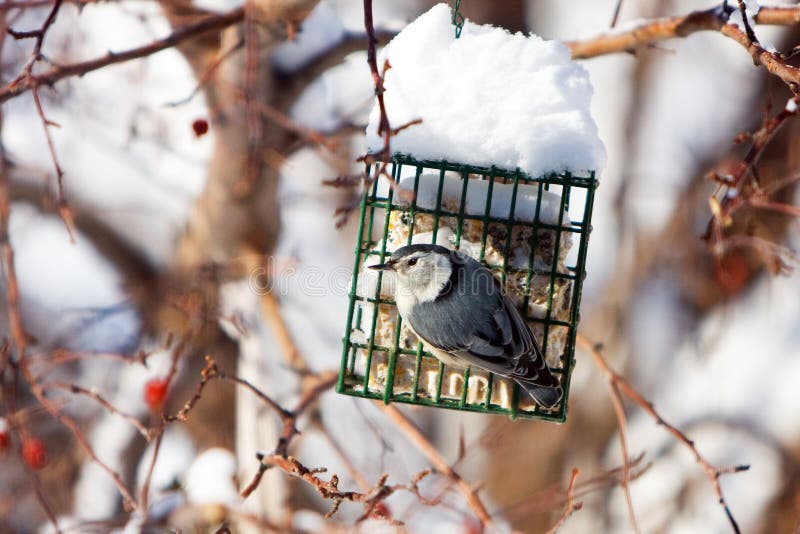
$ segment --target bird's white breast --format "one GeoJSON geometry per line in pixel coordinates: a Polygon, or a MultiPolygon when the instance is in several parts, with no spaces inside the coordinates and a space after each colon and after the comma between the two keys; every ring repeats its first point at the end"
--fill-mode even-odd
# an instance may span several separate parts
{"type": "Polygon", "coordinates": [[[398,283],[395,294],[395,299],[398,310],[401,316],[408,322],[407,318],[410,316],[413,306],[417,303],[417,299],[409,288],[404,283],[398,283]]]}

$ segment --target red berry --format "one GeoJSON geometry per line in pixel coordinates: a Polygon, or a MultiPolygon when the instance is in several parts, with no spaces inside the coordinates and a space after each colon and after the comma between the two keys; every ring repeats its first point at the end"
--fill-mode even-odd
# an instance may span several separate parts
{"type": "Polygon", "coordinates": [[[22,455],[24,460],[31,468],[36,470],[41,469],[47,464],[47,457],[45,444],[39,438],[29,438],[24,441],[22,445],[22,455]]]}
{"type": "Polygon", "coordinates": [[[391,512],[387,505],[383,502],[378,502],[373,508],[370,516],[374,518],[382,519],[386,519],[388,520],[392,518],[391,512]]]}
{"type": "Polygon", "coordinates": [[[209,125],[207,119],[195,119],[192,123],[192,128],[196,137],[200,137],[206,134],[209,129],[209,125]]]}
{"type": "Polygon", "coordinates": [[[0,451],[4,450],[7,448],[9,441],[9,424],[5,418],[0,418],[0,451]]]}
{"type": "Polygon", "coordinates": [[[717,267],[716,272],[717,282],[725,294],[731,296],[736,294],[744,289],[751,276],[750,268],[744,255],[737,250],[733,250],[722,257],[717,267]]]}
{"type": "Polygon", "coordinates": [[[144,395],[144,399],[148,406],[152,408],[157,408],[162,406],[164,402],[167,393],[168,385],[166,380],[158,378],[155,378],[148,381],[145,386],[144,395]]]}
{"type": "Polygon", "coordinates": [[[463,532],[466,534],[481,534],[485,531],[480,524],[473,520],[467,519],[463,525],[463,532]]]}

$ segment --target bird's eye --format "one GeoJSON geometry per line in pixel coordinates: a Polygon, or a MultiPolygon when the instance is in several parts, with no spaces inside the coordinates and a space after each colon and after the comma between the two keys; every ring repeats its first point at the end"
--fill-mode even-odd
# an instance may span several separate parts
{"type": "Polygon", "coordinates": [[[413,257],[415,258],[410,258],[407,263],[409,266],[413,266],[417,263],[418,259],[419,258],[413,257]]]}

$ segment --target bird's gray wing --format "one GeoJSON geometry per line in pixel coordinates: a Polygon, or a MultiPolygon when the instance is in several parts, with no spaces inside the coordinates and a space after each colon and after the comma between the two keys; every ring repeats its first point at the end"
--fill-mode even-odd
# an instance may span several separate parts
{"type": "Polygon", "coordinates": [[[415,332],[433,347],[448,353],[470,365],[476,366],[501,375],[535,383],[547,387],[557,386],[558,382],[548,369],[530,329],[510,299],[502,294],[500,283],[490,271],[473,260],[469,259],[472,264],[465,262],[459,275],[464,278],[454,285],[463,289],[476,274],[492,286],[443,295],[435,301],[417,304],[412,315],[411,325],[415,332]]]}
{"type": "Polygon", "coordinates": [[[503,316],[503,321],[508,320],[512,334],[512,359],[514,363],[511,375],[514,378],[534,383],[540,386],[549,387],[555,387],[559,385],[558,380],[551,373],[542,354],[541,350],[530,328],[515,305],[508,297],[504,296],[504,301],[502,313],[497,314],[503,316]]]}
{"type": "Polygon", "coordinates": [[[471,364],[505,376],[547,387],[558,387],[558,381],[550,372],[529,327],[508,297],[503,297],[502,302],[493,315],[494,331],[476,331],[469,346],[461,350],[454,351],[453,355],[467,361],[471,364]]]}

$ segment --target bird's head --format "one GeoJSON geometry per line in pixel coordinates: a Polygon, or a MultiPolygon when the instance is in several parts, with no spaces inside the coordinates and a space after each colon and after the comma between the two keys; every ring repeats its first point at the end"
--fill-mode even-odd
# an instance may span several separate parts
{"type": "Polygon", "coordinates": [[[390,259],[382,264],[370,266],[371,269],[391,272],[398,282],[397,289],[399,299],[401,291],[419,302],[433,301],[442,291],[450,280],[454,267],[454,252],[444,247],[437,245],[414,244],[402,247],[393,252],[390,259]]]}

